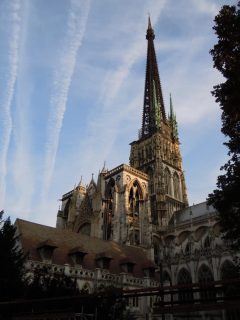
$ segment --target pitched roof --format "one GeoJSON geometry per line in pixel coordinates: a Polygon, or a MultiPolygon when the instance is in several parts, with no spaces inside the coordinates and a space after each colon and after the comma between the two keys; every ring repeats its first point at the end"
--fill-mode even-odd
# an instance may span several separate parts
{"type": "Polygon", "coordinates": [[[82,251],[87,253],[84,258],[83,267],[92,270],[97,267],[96,260],[99,256],[99,254],[103,252],[112,258],[110,264],[109,271],[112,273],[118,273],[123,272],[121,266],[121,262],[126,259],[135,263],[133,275],[137,277],[143,277],[144,275],[143,271],[144,266],[152,263],[147,257],[147,251],[143,248],[133,246],[119,245],[118,243],[111,241],[107,241],[66,230],[59,229],[19,219],[17,219],[15,223],[19,234],[19,239],[22,245],[24,253],[28,253],[30,259],[37,261],[41,261],[41,258],[37,249],[41,243],[50,239],[57,246],[53,252],[52,263],[62,265],[67,264],[74,265],[70,255],[73,249],[77,247],[81,248],[82,251]]]}

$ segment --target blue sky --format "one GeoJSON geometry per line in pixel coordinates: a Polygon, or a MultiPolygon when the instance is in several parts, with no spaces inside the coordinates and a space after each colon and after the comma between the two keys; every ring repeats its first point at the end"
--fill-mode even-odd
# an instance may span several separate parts
{"type": "MultiPolygon", "coordinates": [[[[96,179],[97,173],[103,166],[104,160],[109,169],[129,161],[129,143],[137,138],[137,133],[141,125],[146,54],[146,42],[145,38],[148,13],[150,13],[156,36],[155,45],[166,110],[169,110],[169,93],[171,92],[179,126],[182,153],[190,204],[204,201],[215,185],[220,166],[227,160],[227,149],[222,145],[224,138],[220,131],[221,124],[219,107],[210,93],[214,84],[222,81],[221,75],[212,67],[212,61],[209,52],[216,40],[212,27],[214,17],[225,1],[217,0],[130,0],[0,0],[0,7],[0,190],[0,206],[13,220],[17,217],[55,226],[56,216],[62,194],[70,191],[83,175],[84,183],[89,183],[93,172],[96,179]]],[[[236,1],[227,1],[229,5],[236,1]]]]}

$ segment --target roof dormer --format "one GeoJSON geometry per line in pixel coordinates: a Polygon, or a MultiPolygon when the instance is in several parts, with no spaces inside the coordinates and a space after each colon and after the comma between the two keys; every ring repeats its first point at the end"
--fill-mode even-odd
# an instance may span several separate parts
{"type": "Polygon", "coordinates": [[[38,251],[42,260],[48,262],[52,262],[53,254],[54,251],[57,247],[55,243],[49,239],[46,240],[40,243],[39,244],[37,247],[37,251],[38,251]]]}
{"type": "Polygon", "coordinates": [[[70,250],[68,255],[70,256],[72,260],[75,265],[83,265],[84,258],[87,253],[88,252],[84,252],[80,247],[76,247],[70,250]]]}
{"type": "Polygon", "coordinates": [[[102,252],[96,255],[96,263],[99,268],[104,269],[109,269],[111,260],[112,260],[112,257],[105,252],[102,252]]]}
{"type": "Polygon", "coordinates": [[[123,272],[128,273],[133,273],[134,269],[134,266],[136,263],[132,261],[128,258],[125,258],[120,260],[120,265],[123,272]]]}

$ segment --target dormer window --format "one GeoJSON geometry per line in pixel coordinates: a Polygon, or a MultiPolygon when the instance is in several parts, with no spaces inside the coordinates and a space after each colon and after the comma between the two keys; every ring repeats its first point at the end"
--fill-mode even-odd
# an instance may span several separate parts
{"type": "Polygon", "coordinates": [[[52,260],[54,250],[58,247],[50,240],[46,240],[46,241],[40,243],[37,248],[38,251],[42,260],[44,261],[51,262],[52,260]]]}
{"type": "Polygon", "coordinates": [[[96,261],[97,267],[101,268],[102,269],[109,269],[111,260],[113,260],[111,259],[113,258],[105,253],[99,253],[96,257],[96,261]]]}
{"type": "Polygon", "coordinates": [[[154,278],[155,274],[155,271],[156,267],[152,266],[147,267],[143,268],[144,274],[146,277],[154,278]]]}
{"type": "Polygon", "coordinates": [[[87,253],[82,250],[81,248],[77,247],[70,250],[69,255],[73,261],[75,265],[83,265],[83,261],[85,256],[87,253]]]}
{"type": "Polygon", "coordinates": [[[135,263],[131,261],[124,259],[120,262],[121,267],[123,272],[128,273],[133,273],[134,269],[134,267],[135,263]]]}

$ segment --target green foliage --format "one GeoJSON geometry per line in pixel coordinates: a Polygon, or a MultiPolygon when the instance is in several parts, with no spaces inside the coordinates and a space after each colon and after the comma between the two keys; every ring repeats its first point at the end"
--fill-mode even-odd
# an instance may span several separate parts
{"type": "Polygon", "coordinates": [[[23,287],[24,260],[23,254],[21,250],[17,245],[16,228],[12,225],[9,217],[5,220],[3,220],[3,210],[0,213],[0,262],[0,300],[8,300],[13,299],[17,297],[21,294],[23,287]]]}
{"type": "Polygon", "coordinates": [[[77,287],[76,281],[70,277],[64,274],[64,272],[53,272],[46,266],[41,266],[43,267],[38,267],[34,269],[32,274],[28,277],[28,281],[25,292],[25,297],[30,299],[37,298],[45,298],[65,296],[75,295],[79,294],[77,287]]]}
{"type": "Polygon", "coordinates": [[[210,194],[208,198],[208,204],[212,204],[219,212],[219,217],[225,239],[230,240],[233,248],[239,247],[240,243],[240,1],[237,6],[230,6],[226,5],[221,9],[219,13],[215,18],[215,25],[213,28],[218,37],[218,42],[210,52],[213,57],[214,65],[222,74],[226,81],[216,85],[212,93],[220,105],[222,112],[222,132],[229,140],[224,144],[228,147],[230,159],[221,169],[225,173],[218,177],[217,184],[217,189],[210,194]]]}
{"type": "Polygon", "coordinates": [[[112,287],[108,287],[101,290],[101,294],[105,297],[97,300],[97,319],[102,320],[100,319],[111,320],[134,320],[135,318],[130,312],[130,311],[128,307],[126,299],[125,299],[121,297],[122,291],[123,290],[118,288],[112,287]]]}

